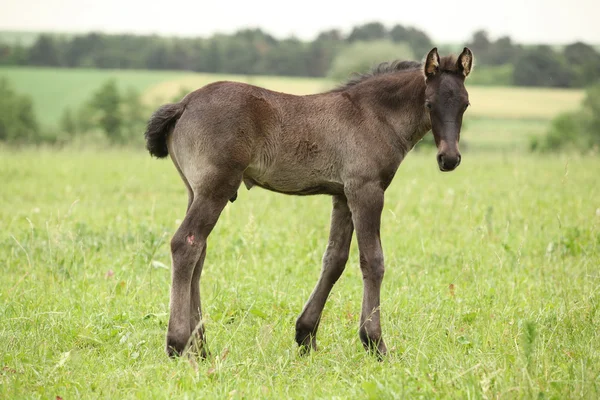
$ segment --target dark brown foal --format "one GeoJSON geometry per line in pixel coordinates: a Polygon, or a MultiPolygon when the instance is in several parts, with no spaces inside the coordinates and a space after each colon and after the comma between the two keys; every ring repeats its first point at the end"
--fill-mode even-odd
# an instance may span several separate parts
{"type": "Polygon", "coordinates": [[[235,200],[239,186],[243,181],[248,189],[257,186],[276,192],[295,195],[327,194],[333,198],[330,235],[319,280],[296,323],[296,341],[304,352],[316,348],[316,336],[322,312],[330,292],[345,268],[353,233],[357,236],[363,280],[363,295],[359,335],[366,349],[380,356],[386,353],[380,323],[380,291],[384,273],[384,259],[380,237],[380,224],[385,192],[405,156],[428,131],[432,130],[438,149],[437,162],[441,171],[451,171],[460,164],[461,156],[458,147],[463,114],[469,103],[464,83],[471,70],[473,58],[471,51],[465,48],[459,57],[440,58],[435,47],[427,55],[424,63],[410,62],[383,63],[370,74],[362,75],[331,91],[310,96],[293,96],[242,83],[217,82],[190,93],[181,102],[162,106],[151,116],[146,133],[147,149],[156,157],[170,156],[188,190],[188,210],[184,220],[172,239],[172,281],[169,325],[167,335],[167,351],[169,355],[179,355],[190,346],[202,356],[207,355],[202,320],[199,282],[207,249],[207,239],[227,202],[235,200]]]}

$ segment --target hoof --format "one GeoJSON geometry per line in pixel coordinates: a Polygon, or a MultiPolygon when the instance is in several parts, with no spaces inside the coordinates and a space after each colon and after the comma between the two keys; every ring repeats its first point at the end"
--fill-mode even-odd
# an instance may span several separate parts
{"type": "Polygon", "coordinates": [[[295,339],[299,347],[299,353],[303,356],[308,354],[312,351],[317,351],[316,337],[311,332],[304,330],[296,330],[296,335],[295,339]]]}
{"type": "Polygon", "coordinates": [[[187,341],[182,341],[171,337],[167,337],[166,350],[167,355],[172,358],[178,357],[182,355],[186,349],[187,341]]]}
{"type": "Polygon", "coordinates": [[[387,353],[387,348],[384,341],[381,337],[377,338],[370,338],[366,332],[361,330],[359,334],[363,346],[367,352],[376,356],[379,361],[383,360],[387,353]]]}

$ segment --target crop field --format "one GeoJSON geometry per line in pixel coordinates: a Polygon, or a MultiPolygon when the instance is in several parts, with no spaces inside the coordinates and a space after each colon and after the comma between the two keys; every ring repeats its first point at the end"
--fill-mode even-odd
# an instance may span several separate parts
{"type": "MultiPolygon", "coordinates": [[[[322,92],[335,86],[339,82],[332,82],[324,79],[256,76],[243,76],[190,73],[175,71],[100,70],[94,69],[13,68],[0,67],[0,77],[7,77],[17,91],[31,95],[38,115],[44,124],[56,124],[65,108],[77,109],[85,101],[108,79],[115,79],[123,89],[131,87],[140,92],[147,104],[155,105],[168,101],[179,94],[182,89],[193,90],[217,80],[232,80],[246,82],[273,90],[295,94],[306,94],[322,92]]],[[[478,118],[548,120],[560,112],[576,109],[583,98],[583,90],[571,89],[524,88],[507,87],[468,86],[472,107],[468,114],[478,118]]]]}
{"type": "Polygon", "coordinates": [[[324,312],[318,339],[321,350],[307,357],[298,356],[294,339],[294,322],[318,278],[321,256],[327,243],[330,202],[326,196],[292,197],[255,189],[240,189],[238,200],[226,207],[210,239],[202,284],[202,296],[211,355],[208,360],[168,359],[164,352],[170,278],[169,240],[183,217],[187,199],[184,188],[170,161],[152,159],[142,151],[0,150],[1,209],[0,264],[0,398],[358,398],[598,398],[600,394],[600,274],[600,191],[598,158],[565,155],[545,158],[520,153],[464,152],[462,165],[453,173],[439,173],[432,151],[413,153],[405,160],[387,194],[382,226],[386,271],[382,293],[382,323],[390,354],[382,363],[365,354],[357,334],[362,285],[355,240],[345,274],[334,289],[324,312]]]}

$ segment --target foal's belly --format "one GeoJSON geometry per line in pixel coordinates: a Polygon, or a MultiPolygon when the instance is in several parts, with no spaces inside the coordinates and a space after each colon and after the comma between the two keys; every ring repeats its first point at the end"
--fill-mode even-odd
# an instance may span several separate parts
{"type": "Polygon", "coordinates": [[[271,191],[285,194],[296,195],[314,195],[325,194],[330,195],[343,194],[343,183],[339,180],[326,175],[319,171],[315,171],[307,168],[295,168],[292,166],[279,167],[273,166],[266,170],[261,171],[251,166],[245,171],[243,179],[244,183],[249,190],[254,186],[258,186],[271,191]]]}
{"type": "Polygon", "coordinates": [[[343,185],[338,183],[333,183],[327,182],[319,184],[304,186],[274,185],[268,182],[257,182],[250,178],[244,178],[244,182],[249,190],[252,186],[257,186],[274,192],[292,195],[332,195],[343,194],[343,185]]]}

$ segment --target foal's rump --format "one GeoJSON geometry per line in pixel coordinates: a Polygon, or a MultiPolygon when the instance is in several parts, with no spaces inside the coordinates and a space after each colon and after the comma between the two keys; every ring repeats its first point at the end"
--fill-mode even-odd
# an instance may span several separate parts
{"type": "Polygon", "coordinates": [[[145,134],[146,147],[152,155],[161,158],[166,157],[174,148],[179,149],[191,157],[200,156],[193,151],[203,153],[217,163],[250,163],[249,156],[256,138],[266,127],[267,122],[273,119],[268,106],[261,98],[253,95],[253,86],[231,82],[215,82],[188,94],[178,103],[163,105],[154,112],[148,122],[145,134]]]}

